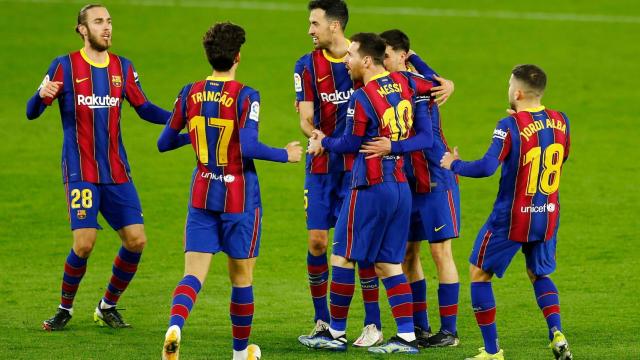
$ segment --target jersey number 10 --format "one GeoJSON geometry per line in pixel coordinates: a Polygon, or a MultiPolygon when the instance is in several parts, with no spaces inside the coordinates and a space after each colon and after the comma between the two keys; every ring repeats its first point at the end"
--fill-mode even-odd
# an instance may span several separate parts
{"type": "Polygon", "coordinates": [[[389,138],[393,141],[399,141],[407,138],[409,134],[409,130],[413,124],[413,111],[411,102],[407,100],[401,100],[395,107],[391,107],[385,110],[382,117],[383,127],[389,127],[391,133],[389,138]]]}
{"type": "Polygon", "coordinates": [[[195,132],[195,142],[192,135],[192,142],[196,151],[199,161],[204,165],[208,165],[209,161],[209,152],[206,131],[206,127],[209,126],[218,128],[219,134],[216,149],[216,160],[217,166],[226,166],[228,163],[228,147],[234,128],[234,120],[215,118],[206,118],[203,116],[195,116],[189,120],[189,132],[195,132]]]}

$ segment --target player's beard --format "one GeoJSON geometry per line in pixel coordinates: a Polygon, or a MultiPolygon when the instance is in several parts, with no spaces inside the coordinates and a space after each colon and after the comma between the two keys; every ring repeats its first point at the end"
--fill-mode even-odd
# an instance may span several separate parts
{"type": "Polygon", "coordinates": [[[109,49],[111,45],[111,39],[107,40],[102,37],[102,36],[94,34],[89,29],[88,34],[88,38],[90,46],[95,50],[100,52],[105,51],[109,49]]]}

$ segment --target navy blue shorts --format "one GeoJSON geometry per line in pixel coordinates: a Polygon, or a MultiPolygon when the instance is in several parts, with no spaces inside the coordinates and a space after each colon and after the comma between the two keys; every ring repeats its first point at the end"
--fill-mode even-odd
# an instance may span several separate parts
{"type": "Polygon", "coordinates": [[[362,261],[392,263],[397,264],[402,263],[405,255],[408,235],[409,217],[411,210],[411,192],[407,183],[386,182],[365,188],[351,190],[346,199],[336,225],[333,247],[333,254],[338,255],[353,261],[362,261]]]}
{"type": "Polygon", "coordinates": [[[258,207],[253,210],[242,213],[227,213],[195,208],[189,206],[185,229],[185,252],[189,251],[215,254],[222,251],[232,258],[243,259],[257,257],[259,253],[261,230],[261,223],[262,209],[258,207]]]}
{"type": "Polygon", "coordinates": [[[479,233],[475,241],[469,262],[487,272],[496,274],[500,279],[503,276],[511,261],[520,248],[525,256],[527,266],[535,275],[540,276],[548,275],[554,272],[556,267],[556,234],[549,241],[524,242],[524,243],[513,241],[508,239],[508,228],[507,226],[492,230],[485,224],[479,233]]]}
{"type": "Polygon", "coordinates": [[[72,182],[65,185],[69,217],[72,230],[83,228],[93,228],[102,229],[98,222],[98,213],[101,213],[112,228],[118,230],[126,226],[134,224],[144,224],[143,215],[139,198],[134,184],[130,182],[119,184],[95,184],[87,182],[72,182]]]}
{"type": "Polygon", "coordinates": [[[412,210],[409,234],[409,241],[415,241],[428,240],[429,243],[435,243],[459,237],[460,223],[460,200],[459,189],[456,185],[455,187],[446,191],[442,191],[419,194],[413,194],[412,210]]]}
{"type": "Polygon", "coordinates": [[[350,188],[351,176],[351,172],[335,172],[326,174],[311,174],[307,173],[305,177],[305,187],[304,191],[307,228],[309,230],[328,230],[334,227],[340,212],[344,199],[350,188]]]}

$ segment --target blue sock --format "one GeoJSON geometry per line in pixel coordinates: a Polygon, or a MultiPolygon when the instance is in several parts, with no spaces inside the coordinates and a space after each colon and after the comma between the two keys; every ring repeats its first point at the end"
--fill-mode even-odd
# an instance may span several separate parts
{"type": "Polygon", "coordinates": [[[246,349],[248,345],[248,341],[250,336],[253,316],[254,312],[254,300],[252,286],[246,287],[233,287],[232,289],[230,307],[230,314],[232,326],[233,346],[233,350],[237,351],[241,351],[246,349]]]}
{"type": "Polygon", "coordinates": [[[70,310],[73,306],[73,302],[80,283],[86,271],[87,258],[80,258],[72,248],[67,257],[64,268],[61,296],[61,302],[60,306],[68,310],[70,310]]]}
{"type": "Polygon", "coordinates": [[[201,283],[194,275],[187,275],[179,282],[173,294],[173,298],[171,310],[171,314],[169,326],[178,325],[181,330],[192,309],[197,297],[197,295],[201,288],[201,283]]]}
{"type": "Polygon", "coordinates": [[[553,339],[553,331],[562,331],[560,311],[558,291],[554,283],[550,278],[545,276],[546,277],[539,277],[533,284],[534,290],[538,305],[542,311],[547,323],[549,330],[549,340],[553,339]]]}
{"type": "Polygon", "coordinates": [[[488,353],[493,354],[497,353],[499,349],[497,330],[495,322],[496,312],[496,306],[491,282],[471,282],[471,300],[476,319],[481,331],[484,341],[485,349],[488,353]]]}
{"type": "Polygon", "coordinates": [[[350,305],[353,296],[355,285],[355,270],[351,269],[334,266],[332,266],[332,279],[330,287],[330,311],[331,315],[330,326],[333,330],[340,331],[346,331],[347,318],[350,305]]]}
{"type": "Polygon", "coordinates": [[[365,314],[364,325],[375,324],[378,329],[382,329],[381,324],[379,302],[379,282],[375,270],[374,264],[362,261],[364,262],[358,262],[358,271],[362,292],[365,314]]]}
{"type": "Polygon", "coordinates": [[[141,253],[136,253],[128,250],[122,245],[114,261],[112,268],[112,276],[106,290],[102,300],[108,305],[115,306],[121,295],[125,291],[135,274],[142,255],[141,253]]]}
{"type": "Polygon", "coordinates": [[[315,312],[314,321],[321,320],[329,324],[330,318],[327,302],[327,292],[329,272],[328,267],[327,257],[326,253],[319,256],[315,256],[308,252],[307,259],[308,277],[313,304],[315,312]]]}
{"type": "Polygon", "coordinates": [[[460,283],[444,284],[440,283],[438,291],[439,310],[441,323],[441,330],[447,331],[453,334],[457,334],[457,322],[458,304],[460,283]]]}
{"type": "Polygon", "coordinates": [[[430,333],[431,329],[429,324],[427,306],[427,284],[425,279],[421,279],[410,284],[412,294],[413,308],[413,317],[414,325],[420,327],[421,329],[430,333]]]}
{"type": "Polygon", "coordinates": [[[388,299],[394,319],[396,323],[398,333],[414,333],[413,310],[413,301],[411,289],[404,274],[395,275],[382,280],[386,290],[388,299]]]}

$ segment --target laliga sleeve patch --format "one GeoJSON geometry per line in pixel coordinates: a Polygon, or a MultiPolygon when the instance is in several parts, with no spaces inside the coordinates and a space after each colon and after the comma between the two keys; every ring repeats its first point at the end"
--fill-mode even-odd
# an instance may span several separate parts
{"type": "Polygon", "coordinates": [[[294,83],[295,91],[298,92],[302,91],[302,81],[301,77],[298,73],[294,73],[294,83]]]}
{"type": "Polygon", "coordinates": [[[256,101],[251,104],[251,107],[249,115],[249,119],[253,120],[257,122],[259,121],[259,115],[260,107],[259,102],[256,101]]]}
{"type": "Polygon", "coordinates": [[[48,74],[46,74],[42,82],[38,88],[38,90],[45,86],[50,80],[50,78],[48,74]]]}

